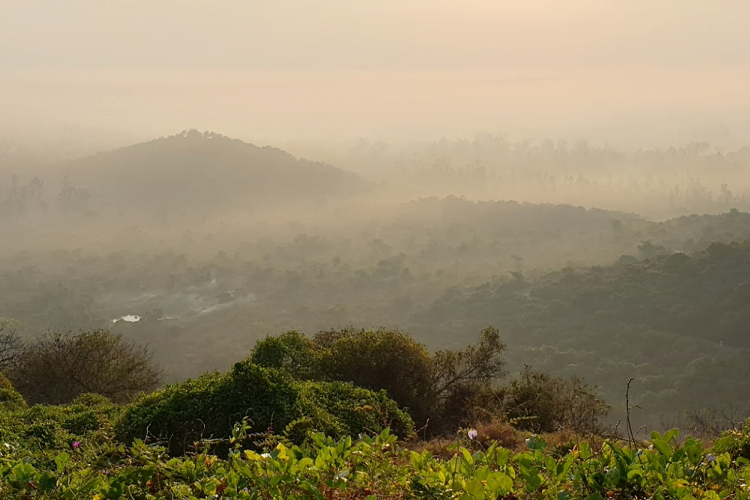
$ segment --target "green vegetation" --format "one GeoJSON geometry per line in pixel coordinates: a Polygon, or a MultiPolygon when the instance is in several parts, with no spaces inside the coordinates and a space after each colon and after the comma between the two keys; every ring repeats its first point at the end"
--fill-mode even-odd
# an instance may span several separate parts
{"type": "MultiPolygon", "coordinates": [[[[673,162],[740,178],[747,152],[713,154],[701,147],[624,155],[585,146],[511,144],[499,138],[480,138],[470,143],[442,143],[396,167],[421,180],[400,193],[340,169],[296,159],[281,151],[194,131],[64,164],[31,181],[13,177],[0,193],[0,314],[0,443],[3,496],[187,497],[191,496],[377,498],[593,497],[742,497],[750,429],[740,426],[750,414],[747,325],[750,321],[750,216],[747,199],[724,184],[715,193],[685,169],[644,181],[633,172],[650,172],[652,161],[673,162]],[[558,204],[468,200],[460,196],[436,197],[432,178],[450,184],[448,191],[530,188],[537,201],[604,198],[615,193],[642,197],[638,207],[610,200],[603,206],[656,214],[690,213],[692,206],[711,213],[651,221],[631,213],[558,204]],[[651,443],[637,443],[631,432],[644,426],[661,432],[677,426],[714,443],[708,456],[697,441],[652,435],[651,443]],[[477,428],[478,439],[453,444],[458,429],[477,428]],[[569,162],[580,163],[581,175],[572,175],[569,162]],[[532,432],[552,443],[547,451],[532,432]],[[628,443],[617,443],[618,433],[628,433],[628,443]]],[[[362,152],[376,168],[386,167],[388,148],[362,143],[362,152]]]]}
{"type": "MultiPolygon", "coordinates": [[[[662,435],[654,431],[649,442],[600,437],[604,428],[592,425],[607,409],[579,379],[566,381],[526,369],[520,378],[491,389],[475,382],[498,375],[503,363],[498,357],[504,348],[495,329],[485,329],[479,342],[462,350],[425,354],[424,348],[402,332],[355,330],[321,332],[310,340],[293,331],[258,343],[252,358],[281,365],[280,369],[264,368],[248,360],[238,363],[226,374],[210,374],[143,395],[121,406],[98,394],[82,394],[69,404],[26,406],[7,378],[0,378],[3,394],[13,394],[10,404],[0,404],[0,498],[53,499],[94,498],[174,499],[178,498],[287,499],[401,499],[414,498],[473,499],[534,497],[539,499],[606,498],[750,498],[745,482],[750,478],[750,425],[725,433],[708,448],[692,437],[679,442],[677,430],[662,435]],[[418,441],[411,418],[385,394],[339,381],[315,381],[321,378],[347,377],[366,367],[387,372],[389,346],[398,365],[421,360],[429,368],[430,382],[402,379],[408,398],[419,388],[428,396],[458,377],[462,390],[446,400],[483,402],[482,412],[464,415],[478,419],[476,429],[445,431],[445,438],[426,442],[418,441]],[[342,360],[326,373],[324,360],[333,361],[332,353],[340,353],[342,360]],[[357,346],[360,362],[349,349],[357,346]]],[[[76,337],[97,346],[103,338],[119,339],[105,332],[76,337]]],[[[458,405],[437,407],[444,411],[461,409],[458,405]]],[[[376,378],[362,379],[375,386],[376,378]]]]}
{"type": "Polygon", "coordinates": [[[472,401],[485,392],[504,374],[503,345],[496,330],[487,327],[477,343],[459,351],[440,351],[432,355],[421,345],[404,332],[385,330],[348,330],[320,332],[310,340],[297,332],[291,332],[275,337],[269,337],[257,344],[251,358],[254,363],[284,370],[299,378],[350,382],[358,386],[374,390],[384,390],[401,406],[408,409],[420,427],[431,421],[429,428],[430,434],[450,431],[469,416],[472,401]],[[463,410],[455,405],[455,400],[464,400],[463,410]]]}
{"type": "Polygon", "coordinates": [[[749,391],[747,357],[750,347],[744,328],[750,320],[745,293],[750,277],[750,243],[725,244],[714,243],[705,251],[691,255],[676,253],[636,261],[624,260],[609,266],[565,269],[532,279],[497,280],[478,287],[451,290],[420,316],[423,326],[411,328],[415,334],[446,338],[454,329],[441,326],[451,322],[469,328],[491,323],[504,333],[504,339],[512,348],[510,369],[519,369],[524,362],[546,372],[584,376],[602,389],[604,399],[611,403],[622,398],[624,380],[635,377],[632,396],[649,413],[679,414],[683,410],[695,411],[703,407],[725,408],[734,403],[742,412],[746,401],[737,401],[737,395],[749,391]]]}
{"type": "MultiPolygon", "coordinates": [[[[38,422],[25,423],[16,440],[3,427],[3,448],[0,452],[0,498],[55,499],[82,498],[188,499],[211,498],[242,499],[419,499],[424,498],[478,500],[494,498],[585,499],[628,498],[695,499],[749,499],[750,462],[744,452],[749,437],[745,430],[727,433],[707,448],[691,437],[679,442],[679,432],[652,433],[650,441],[637,443],[612,440],[575,440],[564,443],[557,436],[519,435],[525,445],[511,450],[483,435],[464,432],[436,455],[423,445],[405,445],[387,430],[353,439],[347,436],[336,441],[319,433],[309,433],[301,445],[274,442],[256,451],[242,446],[246,434],[241,425],[235,426],[228,454],[222,459],[211,452],[211,442],[198,442],[193,453],[171,458],[164,447],[145,444],[139,440],[127,445],[111,440],[103,410],[99,410],[101,428],[54,429],[76,440],[56,439],[55,446],[40,450],[27,436],[38,422]]],[[[15,422],[29,414],[2,414],[1,418],[15,422]]],[[[79,408],[68,413],[82,415],[86,412],[79,408]]]]}
{"type": "Polygon", "coordinates": [[[356,435],[369,430],[377,431],[390,426],[398,436],[407,437],[414,431],[411,418],[383,393],[377,393],[343,383],[301,382],[275,370],[263,368],[248,362],[237,363],[226,375],[214,374],[170,386],[139,398],[125,408],[117,426],[118,435],[127,443],[138,437],[145,439],[153,437],[168,442],[171,451],[184,452],[193,447],[193,443],[204,437],[227,442],[236,422],[247,419],[253,432],[263,432],[270,428],[299,434],[294,427],[313,428],[332,436],[356,435]]]}
{"type": "Polygon", "coordinates": [[[26,403],[24,399],[7,378],[7,377],[0,372],[0,407],[7,410],[8,409],[12,410],[26,407],[26,403]]]}

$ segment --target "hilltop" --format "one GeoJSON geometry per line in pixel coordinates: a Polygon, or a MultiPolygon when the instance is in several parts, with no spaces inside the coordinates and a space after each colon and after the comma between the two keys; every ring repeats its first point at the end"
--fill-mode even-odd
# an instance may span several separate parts
{"type": "Polygon", "coordinates": [[[297,158],[282,150],[268,146],[261,147],[214,133],[191,130],[174,135],[62,163],[57,170],[69,176],[71,182],[90,191],[94,197],[114,206],[168,212],[189,212],[215,210],[229,207],[256,208],[260,206],[280,205],[292,202],[324,202],[331,198],[362,193],[369,189],[368,183],[355,174],[327,164],[297,158]]]}

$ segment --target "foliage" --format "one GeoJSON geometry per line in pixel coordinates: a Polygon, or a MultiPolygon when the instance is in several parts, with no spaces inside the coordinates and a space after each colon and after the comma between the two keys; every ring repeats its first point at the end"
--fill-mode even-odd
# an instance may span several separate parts
{"type": "Polygon", "coordinates": [[[714,448],[721,453],[730,453],[733,458],[741,457],[750,460],[750,419],[748,419],[738,428],[733,428],[725,431],[721,435],[715,442],[714,448]]]}
{"type": "Polygon", "coordinates": [[[345,329],[345,330],[321,332],[314,336],[314,341],[323,349],[322,364],[324,377],[329,380],[340,380],[373,390],[384,390],[401,406],[409,409],[417,422],[423,422],[431,408],[431,361],[429,353],[422,344],[415,341],[406,333],[396,330],[365,330],[345,329]]]}
{"type": "Polygon", "coordinates": [[[385,428],[390,428],[397,436],[410,437],[414,429],[412,419],[391,400],[385,391],[375,392],[343,382],[315,382],[307,381],[298,385],[298,398],[294,409],[299,418],[311,418],[313,427],[333,436],[342,436],[378,432],[385,428]]]}
{"type": "Polygon", "coordinates": [[[38,405],[30,407],[23,406],[9,407],[0,405],[0,441],[30,449],[45,450],[65,449],[73,443],[84,439],[111,440],[113,423],[119,414],[121,408],[97,396],[93,398],[85,397],[69,405],[38,405]]]}
{"type": "Polygon", "coordinates": [[[289,331],[276,336],[268,336],[257,343],[253,349],[250,359],[253,363],[260,366],[276,368],[283,371],[300,380],[317,379],[321,378],[324,365],[322,361],[322,351],[317,344],[303,334],[296,331],[289,331]]]}
{"type": "Polygon", "coordinates": [[[57,404],[69,402],[86,393],[100,394],[116,402],[127,401],[140,392],[154,389],[160,381],[160,371],[153,365],[148,348],[123,339],[121,335],[100,330],[79,333],[63,332],[46,333],[24,347],[8,374],[18,391],[32,404],[41,403],[57,404]]]}
{"type": "Polygon", "coordinates": [[[523,450],[512,451],[490,440],[483,443],[461,437],[444,458],[434,456],[428,451],[413,451],[401,445],[387,429],[375,435],[335,440],[313,432],[303,445],[276,443],[258,452],[240,446],[241,428],[234,431],[234,445],[225,459],[203,451],[178,457],[169,457],[163,447],[146,445],[139,440],[128,446],[86,438],[47,452],[17,442],[0,449],[0,498],[56,499],[91,498],[98,500],[121,498],[166,499],[176,498],[277,499],[415,499],[419,498],[477,500],[500,498],[532,498],[543,500],[639,498],[716,500],[725,498],[750,499],[748,460],[714,448],[705,449],[701,442],[688,437],[681,446],[677,444],[678,432],[652,433],[650,442],[636,448],[613,440],[595,444],[580,440],[569,452],[555,454],[540,435],[530,435],[523,450]]]}
{"type": "Polygon", "coordinates": [[[197,379],[171,385],[140,398],[125,408],[117,427],[118,437],[128,443],[138,438],[147,440],[153,438],[167,443],[172,452],[184,452],[193,447],[193,443],[205,437],[226,444],[236,423],[245,419],[254,433],[282,429],[301,418],[309,418],[311,427],[338,437],[379,430],[390,425],[400,436],[408,436],[413,430],[412,420],[382,393],[376,393],[342,383],[300,382],[277,370],[264,368],[247,361],[237,363],[228,374],[209,374],[197,379]]]}
{"type": "Polygon", "coordinates": [[[26,403],[22,396],[17,392],[10,381],[0,372],[0,410],[17,409],[26,407],[26,403]]]}
{"type": "Polygon", "coordinates": [[[431,411],[428,431],[428,435],[451,434],[457,427],[476,420],[479,413],[492,419],[498,417],[503,410],[498,406],[493,386],[505,373],[505,361],[502,355],[507,347],[500,340],[498,330],[488,327],[483,330],[479,341],[461,350],[442,350],[435,353],[432,361],[431,390],[429,397],[434,401],[431,411]]]}
{"type": "MultiPolygon", "coordinates": [[[[275,223],[273,235],[263,231],[261,220],[240,233],[231,225],[190,222],[189,227],[175,225],[164,232],[146,224],[121,222],[99,226],[64,226],[65,239],[58,245],[41,244],[29,236],[6,235],[0,258],[0,311],[26,324],[24,340],[52,325],[92,330],[105,327],[141,344],[148,343],[167,381],[176,382],[209,370],[227,370],[245,355],[264,332],[281,332],[294,328],[309,332],[355,324],[403,328],[431,351],[465,346],[487,324],[497,327],[514,354],[506,357],[509,372],[521,371],[525,363],[558,376],[580,375],[600,388],[602,398],[611,403],[621,400],[624,382],[634,375],[633,397],[643,409],[634,413],[638,425],[660,425],[661,413],[672,412],[671,421],[696,403],[723,409],[750,385],[742,327],[748,316],[741,285],[750,278],[747,263],[740,257],[732,262],[705,258],[711,242],[727,242],[750,237],[750,214],[741,212],[683,217],[654,223],[630,214],[570,206],[510,202],[476,202],[453,197],[423,199],[339,227],[275,223]],[[647,240],[668,250],[670,255],[638,261],[638,245],[647,240]],[[143,317],[138,323],[111,322],[127,313],[143,317]],[[95,230],[100,244],[82,245],[95,230]]],[[[621,405],[615,405],[612,422],[624,418],[621,405]]]]}
{"type": "Polygon", "coordinates": [[[17,175],[13,175],[11,181],[10,185],[5,184],[0,191],[0,219],[11,219],[26,216],[33,212],[46,212],[47,204],[44,200],[44,182],[35,176],[28,184],[22,185],[17,175]]]}
{"type": "MultiPolygon", "coordinates": [[[[43,244],[25,233],[6,236],[0,256],[0,311],[26,324],[26,334],[43,331],[51,325],[86,330],[106,328],[151,347],[169,382],[194,377],[207,370],[226,370],[248,352],[263,333],[298,329],[309,332],[351,325],[401,327],[431,351],[465,345],[480,329],[493,324],[520,355],[509,360],[509,370],[519,371],[525,362],[558,375],[577,373],[598,384],[609,402],[621,397],[623,381],[633,374],[652,401],[666,400],[675,383],[673,367],[686,368],[706,348],[636,321],[650,310],[646,295],[658,287],[646,282],[631,294],[630,310],[612,320],[612,310],[580,296],[589,309],[565,305],[579,291],[569,282],[558,303],[535,295],[560,273],[541,279],[546,272],[568,266],[581,275],[583,266],[612,264],[622,255],[639,255],[638,244],[644,240],[691,255],[706,249],[713,241],[726,242],[750,237],[750,214],[740,212],[685,217],[653,223],[631,214],[570,206],[511,202],[476,202],[454,197],[424,199],[392,208],[396,213],[375,211],[353,223],[301,227],[291,223],[272,224],[273,234],[263,229],[263,216],[240,232],[233,226],[191,219],[187,225],[171,224],[163,231],[141,221],[84,221],[62,225],[57,245],[43,244]],[[669,345],[673,354],[648,367],[647,349],[669,345]],[[112,322],[126,313],[143,317],[138,323],[112,322]],[[229,294],[235,299],[219,303],[219,294],[229,294]],[[98,244],[81,244],[96,233],[98,244]],[[507,271],[519,272],[523,280],[515,280],[507,271]],[[653,375],[648,387],[640,380],[653,375]]],[[[741,326],[742,306],[726,308],[725,322],[741,326]]],[[[684,291],[706,288],[699,275],[693,287],[686,270],[684,291]]],[[[677,401],[673,397],[667,406],[683,409],[696,395],[677,401]]],[[[727,395],[717,396],[712,405],[726,404],[727,395]]],[[[659,314],[673,314],[667,301],[659,314]]],[[[46,234],[44,227],[34,226],[34,234],[46,234]]],[[[107,199],[91,187],[96,200],[107,199]]],[[[595,300],[607,296],[591,290],[595,300]]],[[[703,330],[709,338],[716,328],[703,330]]],[[[689,340],[699,343],[701,332],[689,340]]]]}
{"type": "MultiPolygon", "coordinates": [[[[601,397],[610,402],[621,400],[626,380],[635,376],[631,397],[644,410],[633,412],[638,427],[646,423],[657,426],[660,412],[678,416],[698,403],[704,407],[724,408],[736,401],[736,395],[750,390],[747,357],[750,347],[744,327],[750,320],[747,302],[750,279],[750,242],[728,244],[714,243],[706,250],[692,255],[675,253],[632,262],[626,260],[607,266],[561,269],[520,283],[514,280],[495,280],[484,285],[451,290],[420,314],[419,325],[411,328],[415,335],[449,336],[456,324],[468,329],[490,323],[502,331],[504,340],[513,345],[515,354],[510,360],[509,369],[520,371],[525,363],[558,376],[580,375],[600,388],[601,397]]],[[[624,420],[625,416],[617,407],[614,420],[624,420]]]]}
{"type": "Polygon", "coordinates": [[[564,429],[587,435],[602,433],[601,418],[608,414],[610,407],[595,395],[592,389],[579,378],[573,377],[567,380],[544,373],[534,371],[527,366],[518,379],[514,380],[507,386],[498,391],[506,415],[518,428],[538,433],[545,432],[553,432],[564,429]]]}
{"type": "Polygon", "coordinates": [[[358,386],[378,391],[383,390],[402,407],[408,410],[420,426],[431,420],[430,432],[442,432],[455,423],[446,414],[451,411],[459,420],[466,415],[456,406],[445,405],[447,400],[455,399],[459,393],[468,397],[485,389],[504,374],[502,353],[505,349],[497,330],[490,328],[483,330],[480,341],[461,350],[443,350],[431,355],[424,346],[402,331],[385,329],[371,330],[350,328],[320,332],[310,339],[297,332],[289,332],[276,337],[270,336],[256,344],[251,359],[261,365],[282,369],[295,376],[313,379],[350,382],[358,386]]]}

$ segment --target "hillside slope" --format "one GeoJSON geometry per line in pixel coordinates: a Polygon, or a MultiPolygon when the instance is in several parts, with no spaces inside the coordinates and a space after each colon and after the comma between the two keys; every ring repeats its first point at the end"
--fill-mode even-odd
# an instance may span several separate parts
{"type": "Polygon", "coordinates": [[[361,193],[368,189],[368,183],[355,174],[326,164],[297,159],[290,154],[272,147],[260,147],[213,133],[192,131],[66,162],[58,170],[68,175],[75,185],[87,188],[96,198],[121,208],[172,211],[176,210],[197,211],[241,206],[248,207],[305,200],[324,200],[330,197],[361,193]]]}
{"type": "Polygon", "coordinates": [[[750,390],[750,366],[747,362],[750,347],[750,242],[729,244],[713,243],[707,250],[691,255],[676,253],[638,261],[633,258],[624,258],[612,265],[580,269],[566,268],[530,281],[518,275],[513,280],[498,280],[475,287],[450,289],[430,307],[415,316],[414,333],[446,343],[457,340],[453,333],[492,324],[501,330],[514,352],[510,363],[530,363],[536,368],[557,373],[577,373],[602,387],[605,398],[614,405],[622,398],[628,377],[636,377],[634,392],[647,413],[705,407],[727,408],[730,404],[738,405],[737,396],[750,390]]]}

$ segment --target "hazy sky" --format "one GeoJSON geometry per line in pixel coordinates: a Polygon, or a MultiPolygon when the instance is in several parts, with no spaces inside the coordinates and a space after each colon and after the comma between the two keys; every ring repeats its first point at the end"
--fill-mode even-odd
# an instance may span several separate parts
{"type": "Polygon", "coordinates": [[[737,140],[750,142],[750,3],[746,0],[335,0],[172,0],[0,0],[0,132],[11,136],[35,129],[57,135],[64,129],[102,134],[115,133],[141,137],[170,134],[193,126],[257,141],[308,140],[366,137],[390,139],[472,135],[480,131],[544,135],[572,133],[591,137],[621,134],[624,143],[642,137],[674,137],[680,128],[715,130],[723,124],[732,129],[737,140]]]}

